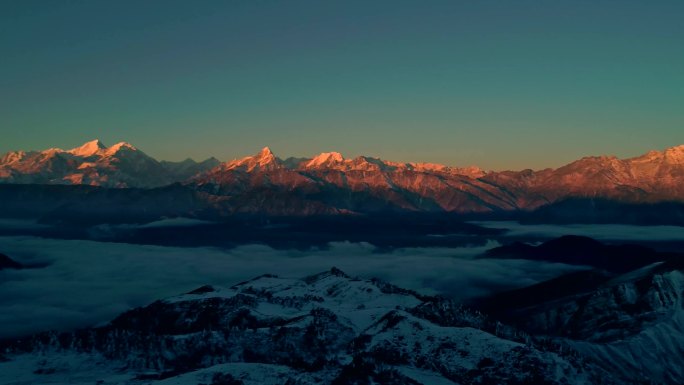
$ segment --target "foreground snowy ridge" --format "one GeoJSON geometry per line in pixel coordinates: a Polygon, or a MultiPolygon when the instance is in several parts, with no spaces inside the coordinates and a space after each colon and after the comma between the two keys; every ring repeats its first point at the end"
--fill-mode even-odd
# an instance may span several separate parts
{"type": "Polygon", "coordinates": [[[426,296],[379,281],[353,278],[334,268],[329,271],[301,279],[289,279],[267,274],[231,287],[204,286],[183,295],[156,302],[121,314],[107,326],[68,333],[44,333],[24,339],[3,342],[0,366],[0,384],[55,383],[88,384],[138,384],[149,383],[172,384],[358,384],[375,383],[408,384],[592,384],[615,383],[609,375],[573,351],[538,342],[523,333],[502,325],[448,300],[426,296]]]}

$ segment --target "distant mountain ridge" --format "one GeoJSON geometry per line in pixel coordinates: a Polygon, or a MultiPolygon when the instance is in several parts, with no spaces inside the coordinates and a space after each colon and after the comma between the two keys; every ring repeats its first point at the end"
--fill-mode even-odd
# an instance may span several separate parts
{"type": "Polygon", "coordinates": [[[197,173],[205,171],[219,164],[218,160],[211,158],[199,163],[189,159],[182,162],[159,162],[127,142],[121,142],[109,147],[96,139],[69,150],[53,148],[42,151],[18,151],[10,152],[0,157],[0,182],[22,184],[78,184],[108,187],[139,187],[146,188],[162,186],[186,179],[197,173]]]}
{"type": "Polygon", "coordinates": [[[260,211],[287,214],[279,205],[288,201],[306,214],[348,212],[413,211],[476,213],[518,210],[532,210],[568,198],[601,198],[630,203],[684,202],[684,145],[661,151],[652,151],[642,156],[622,160],[615,157],[586,157],[557,169],[487,172],[476,167],[460,168],[428,163],[398,163],[365,156],[348,159],[335,152],[323,153],[312,158],[280,160],[267,146],[256,155],[224,163],[191,179],[187,184],[196,189],[234,201],[242,211],[260,211]]]}
{"type": "Polygon", "coordinates": [[[556,169],[489,172],[476,167],[461,168],[429,163],[400,163],[364,156],[347,159],[337,152],[325,152],[310,158],[278,158],[267,146],[252,156],[221,163],[214,157],[198,163],[190,159],[180,162],[157,161],[135,147],[124,142],[108,147],[95,140],[70,150],[53,149],[37,152],[11,151],[0,158],[0,183],[23,184],[64,184],[127,188],[151,188],[180,183],[205,195],[212,204],[219,204],[225,213],[264,213],[276,215],[302,215],[381,212],[389,211],[483,213],[502,211],[531,210],[570,198],[605,199],[628,203],[684,202],[684,144],[661,151],[651,151],[639,157],[620,159],[613,156],[586,157],[556,169]]]}

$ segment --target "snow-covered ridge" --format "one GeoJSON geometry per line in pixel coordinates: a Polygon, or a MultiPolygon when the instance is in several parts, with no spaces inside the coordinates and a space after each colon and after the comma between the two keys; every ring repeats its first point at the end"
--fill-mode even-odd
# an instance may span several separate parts
{"type": "Polygon", "coordinates": [[[305,168],[311,168],[324,167],[342,163],[346,160],[344,158],[341,153],[335,152],[324,152],[312,158],[312,159],[305,163],[305,168]]]}
{"type": "MultiPolygon", "coordinates": [[[[684,352],[684,263],[679,256],[667,261],[654,263],[628,272],[613,276],[590,289],[564,296],[560,295],[527,306],[511,305],[508,310],[505,303],[499,302],[499,309],[505,317],[534,335],[546,335],[563,342],[600,365],[607,370],[638,382],[661,384],[681,384],[684,380],[684,368],[681,364],[684,352]]],[[[540,294],[525,288],[526,298],[535,298],[540,294]]],[[[543,289],[552,292],[557,289],[548,286],[543,289]]]]}
{"type": "Polygon", "coordinates": [[[264,147],[260,152],[253,156],[249,156],[239,159],[224,163],[219,166],[221,170],[238,170],[250,172],[257,170],[265,170],[282,167],[282,161],[275,156],[269,147],[264,147]]]}
{"type": "Polygon", "coordinates": [[[76,148],[74,148],[68,151],[67,152],[73,155],[78,156],[86,157],[95,155],[100,153],[107,148],[102,142],[97,139],[96,140],[90,141],[76,148]]]}
{"type": "Polygon", "coordinates": [[[0,183],[57,184],[81,184],[110,187],[156,187],[170,184],[185,179],[216,166],[219,162],[210,160],[200,163],[195,162],[179,164],[172,162],[161,163],[146,154],[128,142],[120,142],[108,147],[99,140],[95,139],[69,150],[54,148],[41,151],[24,152],[20,151],[7,153],[0,158],[0,183]]]}
{"type": "Polygon", "coordinates": [[[0,383],[58,381],[68,373],[71,383],[132,384],[153,383],[184,384],[204,378],[208,383],[217,379],[241,378],[247,384],[266,380],[258,373],[271,373],[274,377],[263,383],[346,384],[365,379],[378,383],[422,383],[426,377],[433,383],[479,384],[484,383],[514,384],[525,383],[574,384],[613,383],[609,376],[574,354],[539,346],[528,337],[446,300],[426,296],[379,281],[350,277],[334,267],[329,271],[300,279],[266,275],[229,287],[204,286],[185,294],[125,312],[104,327],[62,334],[48,333],[2,344],[5,362],[0,362],[0,383]]]}

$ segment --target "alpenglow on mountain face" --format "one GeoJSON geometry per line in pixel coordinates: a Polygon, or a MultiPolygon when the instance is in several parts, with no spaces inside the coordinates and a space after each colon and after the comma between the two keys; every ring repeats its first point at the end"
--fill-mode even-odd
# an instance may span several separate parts
{"type": "Polygon", "coordinates": [[[42,151],[21,151],[9,152],[0,158],[0,180],[4,183],[29,184],[78,184],[111,187],[139,187],[143,188],[164,186],[184,179],[215,166],[220,162],[211,159],[198,164],[190,159],[183,162],[160,162],[147,155],[129,143],[121,142],[107,148],[100,140],[93,140],[70,150],[55,148],[42,151]]]}
{"type": "Polygon", "coordinates": [[[120,143],[108,148],[98,141],[92,141],[71,150],[51,149],[38,152],[11,152],[0,158],[0,182],[8,184],[57,184],[152,188],[179,182],[199,194],[197,199],[211,205],[220,204],[222,212],[259,212],[280,215],[298,215],[388,211],[485,213],[495,211],[530,210],[568,198],[600,198],[631,203],[650,203],[668,201],[684,201],[684,145],[627,159],[606,156],[586,157],[556,169],[491,172],[486,172],[476,167],[459,168],[429,163],[404,163],[387,161],[367,156],[346,159],[338,152],[325,152],[313,157],[280,159],[267,146],[255,155],[222,163],[213,158],[198,163],[189,159],[182,162],[159,162],[128,143],[120,143]]]}

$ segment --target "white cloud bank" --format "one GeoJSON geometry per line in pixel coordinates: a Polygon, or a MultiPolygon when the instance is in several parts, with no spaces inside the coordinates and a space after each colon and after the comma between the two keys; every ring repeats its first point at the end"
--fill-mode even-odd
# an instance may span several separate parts
{"type": "Polygon", "coordinates": [[[31,237],[0,237],[0,251],[25,264],[49,264],[44,269],[0,270],[0,338],[20,335],[51,329],[67,329],[97,325],[108,321],[125,310],[163,298],[186,292],[205,284],[229,286],[265,273],[294,277],[301,277],[327,270],[335,266],[350,274],[366,278],[377,277],[398,285],[430,294],[439,293],[459,299],[473,298],[498,290],[530,285],[579,268],[565,265],[516,260],[473,259],[472,257],[497,244],[492,242],[483,247],[450,249],[444,248],[407,248],[381,254],[374,246],[362,243],[333,243],[328,248],[305,251],[293,250],[277,250],[261,245],[247,245],[228,250],[213,248],[182,248],[75,240],[62,240],[31,237]]]}

